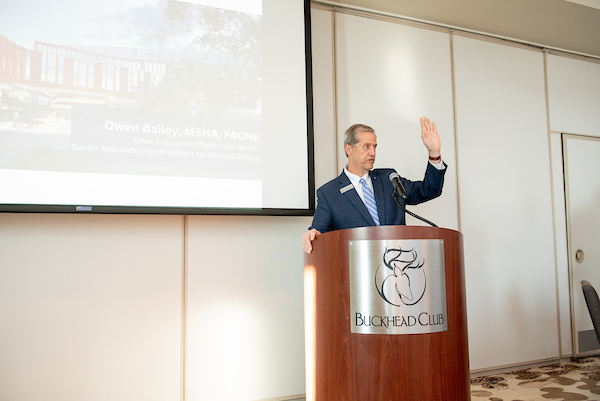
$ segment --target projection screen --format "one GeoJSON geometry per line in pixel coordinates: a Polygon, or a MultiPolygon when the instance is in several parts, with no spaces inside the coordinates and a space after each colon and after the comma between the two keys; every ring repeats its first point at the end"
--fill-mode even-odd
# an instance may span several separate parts
{"type": "Polygon", "coordinates": [[[157,0],[54,1],[24,0],[0,5],[0,212],[72,212],[208,214],[220,213],[310,215],[314,209],[314,179],[312,153],[312,97],[310,59],[310,6],[308,0],[157,0]]]}

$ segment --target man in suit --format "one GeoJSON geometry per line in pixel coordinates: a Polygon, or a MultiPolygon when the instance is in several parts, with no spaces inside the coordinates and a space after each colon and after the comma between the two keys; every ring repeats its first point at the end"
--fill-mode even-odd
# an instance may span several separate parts
{"type": "MultiPolygon", "coordinates": [[[[392,169],[373,169],[376,154],[377,138],[372,127],[356,123],[345,132],[344,148],[348,159],[348,164],[340,175],[317,190],[317,206],[311,227],[302,237],[302,248],[308,253],[312,253],[312,242],[322,233],[335,230],[378,225],[405,225],[405,212],[398,207],[393,198],[394,187],[389,175],[396,172],[392,169]]],[[[441,158],[441,142],[435,124],[425,117],[420,119],[422,140],[429,153],[429,160],[423,181],[412,181],[399,177],[408,195],[405,200],[398,198],[403,205],[415,205],[437,197],[441,195],[446,167],[441,158]]]]}

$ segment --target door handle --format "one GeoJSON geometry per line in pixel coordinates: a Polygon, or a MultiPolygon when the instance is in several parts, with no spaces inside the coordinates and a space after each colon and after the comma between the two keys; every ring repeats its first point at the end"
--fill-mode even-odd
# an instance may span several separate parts
{"type": "Polygon", "coordinates": [[[585,255],[583,251],[584,250],[578,249],[575,254],[575,258],[578,263],[582,263],[583,262],[585,258],[585,255]]]}

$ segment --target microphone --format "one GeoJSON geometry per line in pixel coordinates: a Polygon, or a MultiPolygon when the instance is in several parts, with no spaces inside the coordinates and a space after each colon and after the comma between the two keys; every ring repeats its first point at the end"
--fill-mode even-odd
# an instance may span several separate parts
{"type": "Polygon", "coordinates": [[[390,181],[393,183],[395,193],[399,194],[402,199],[406,199],[407,197],[406,191],[400,179],[400,177],[396,172],[392,172],[389,176],[390,181]]]}
{"type": "Polygon", "coordinates": [[[432,222],[408,210],[399,202],[398,197],[399,195],[402,199],[406,199],[407,197],[406,191],[400,179],[400,176],[396,172],[392,172],[389,176],[390,181],[392,182],[394,187],[394,191],[392,195],[397,205],[401,209],[406,213],[434,227],[439,227],[432,222]]]}

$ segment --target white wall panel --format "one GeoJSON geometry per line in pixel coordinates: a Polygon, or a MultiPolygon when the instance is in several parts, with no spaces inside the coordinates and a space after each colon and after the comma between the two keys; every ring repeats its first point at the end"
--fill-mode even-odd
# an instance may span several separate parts
{"type": "Polygon", "coordinates": [[[178,400],[180,396],[181,326],[182,217],[178,216],[0,214],[0,399],[30,401],[178,400]]]}
{"type": "MultiPolygon", "coordinates": [[[[419,118],[425,115],[436,123],[442,139],[442,156],[449,166],[442,196],[438,199],[408,209],[432,221],[441,227],[457,229],[456,165],[455,158],[449,34],[445,33],[342,14],[337,17],[337,50],[339,141],[339,172],[347,162],[342,146],[344,131],[353,123],[363,123],[374,128],[378,136],[378,147],[375,167],[396,168],[400,175],[413,180],[422,180],[428,160],[428,153],[421,140],[419,118]]],[[[425,225],[410,216],[407,220],[409,225],[425,225]]]]}
{"type": "Polygon", "coordinates": [[[587,135],[600,136],[600,64],[592,62],[552,55],[548,55],[547,59],[548,79],[548,90],[551,130],[557,132],[582,134],[587,135]]]}
{"type": "Polygon", "coordinates": [[[332,13],[325,10],[311,9],[312,27],[313,94],[314,106],[315,179],[317,188],[334,178],[339,174],[336,164],[335,119],[333,39],[333,32],[332,13]]]}
{"type": "Polygon", "coordinates": [[[187,396],[190,401],[243,401],[304,394],[303,259],[300,237],[311,222],[307,217],[277,217],[189,216],[187,367],[187,396]]]}
{"type": "Polygon", "coordinates": [[[529,362],[558,357],[557,311],[548,134],[545,103],[543,55],[538,52],[457,36],[454,41],[457,117],[457,141],[460,177],[461,225],[464,234],[471,368],[475,370],[529,362]]]}

